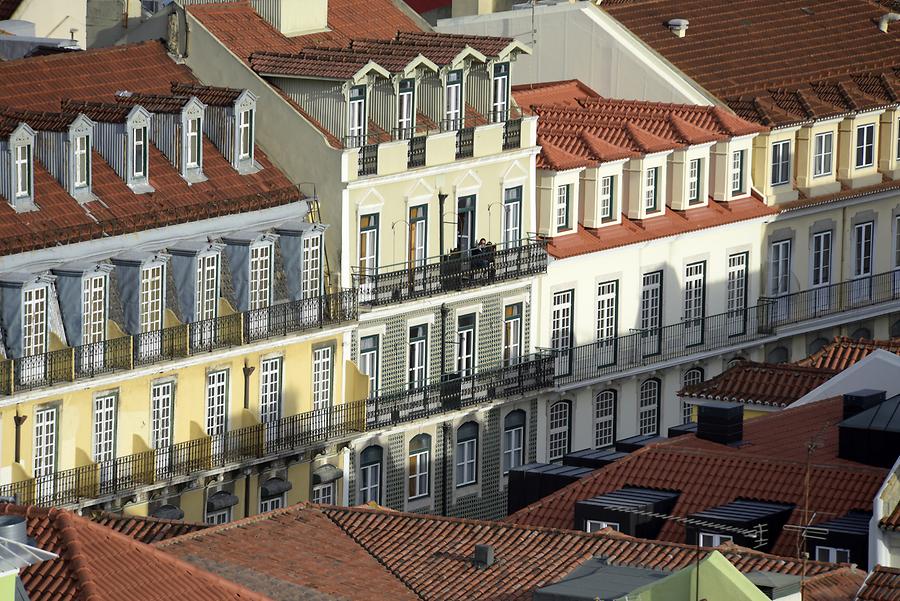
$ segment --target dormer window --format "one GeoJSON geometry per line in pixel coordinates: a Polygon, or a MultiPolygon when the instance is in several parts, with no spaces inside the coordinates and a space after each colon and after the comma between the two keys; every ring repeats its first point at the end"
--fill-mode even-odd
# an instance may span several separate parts
{"type": "Polygon", "coordinates": [[[14,160],[15,170],[15,194],[16,198],[26,198],[32,196],[32,173],[33,169],[32,144],[22,144],[15,146],[15,156],[14,160]]]}
{"type": "Polygon", "coordinates": [[[445,96],[445,117],[446,125],[445,129],[450,130],[455,130],[462,127],[462,70],[456,70],[448,72],[445,96]]]}
{"type": "Polygon", "coordinates": [[[611,175],[602,177],[600,181],[600,217],[602,221],[612,220],[615,203],[615,176],[611,175]]]}
{"type": "Polygon", "coordinates": [[[366,86],[354,86],[350,91],[348,133],[350,146],[360,146],[364,144],[366,124],[366,86]]]}
{"type": "Polygon", "coordinates": [[[701,202],[701,195],[702,159],[691,159],[688,165],[687,192],[687,199],[689,204],[697,204],[701,202]]]}
{"type": "Polygon", "coordinates": [[[201,158],[201,118],[188,118],[186,125],[186,167],[195,169],[200,167],[201,158]]]}
{"type": "Polygon", "coordinates": [[[492,110],[494,122],[501,122],[506,120],[508,116],[507,113],[509,105],[509,63],[499,63],[494,65],[493,74],[493,91],[492,110]]]}
{"type": "Polygon", "coordinates": [[[745,150],[738,150],[732,152],[731,171],[731,191],[732,195],[744,194],[745,164],[745,150]]]}
{"type": "Polygon", "coordinates": [[[569,230],[570,208],[570,196],[571,184],[557,186],[556,205],[556,221],[557,231],[569,230]]]}
{"type": "Polygon", "coordinates": [[[785,140],[779,142],[773,143],[772,148],[771,179],[771,184],[774,186],[788,184],[790,177],[790,140],[785,140]]]}
{"type": "Polygon", "coordinates": [[[273,244],[269,241],[250,246],[250,255],[249,266],[250,270],[249,289],[249,310],[253,311],[263,309],[269,306],[271,299],[272,258],[273,244]]]}
{"type": "Polygon", "coordinates": [[[132,129],[132,177],[135,179],[141,179],[147,177],[148,163],[147,140],[147,127],[137,127],[132,129]]]}
{"type": "Polygon", "coordinates": [[[219,253],[214,253],[200,254],[197,258],[196,303],[196,321],[204,321],[214,319],[218,316],[219,276],[219,253]]]}
{"type": "Polygon", "coordinates": [[[398,138],[403,139],[407,139],[412,136],[414,125],[414,79],[404,79],[399,83],[398,104],[398,138]]]}
{"type": "Polygon", "coordinates": [[[23,288],[22,295],[22,356],[31,356],[45,354],[47,348],[48,330],[47,326],[48,320],[48,286],[44,285],[23,288]]]}
{"type": "Polygon", "coordinates": [[[74,141],[74,164],[75,168],[74,175],[74,185],[76,189],[85,188],[90,185],[90,170],[91,166],[90,159],[90,137],[86,135],[76,137],[74,141]]]}
{"type": "Polygon", "coordinates": [[[254,113],[253,109],[239,111],[239,159],[252,159],[254,138],[253,129],[253,121],[254,113]]]}
{"type": "Polygon", "coordinates": [[[652,212],[657,210],[658,204],[658,193],[659,167],[651,167],[646,170],[645,174],[644,207],[646,212],[652,212]]]}
{"type": "Polygon", "coordinates": [[[816,135],[814,139],[814,148],[813,177],[822,177],[831,175],[832,171],[833,153],[833,132],[824,132],[816,135]]]}
{"type": "Polygon", "coordinates": [[[867,124],[856,127],[856,157],[855,165],[857,169],[862,168],[874,166],[874,148],[875,124],[867,124]]]}

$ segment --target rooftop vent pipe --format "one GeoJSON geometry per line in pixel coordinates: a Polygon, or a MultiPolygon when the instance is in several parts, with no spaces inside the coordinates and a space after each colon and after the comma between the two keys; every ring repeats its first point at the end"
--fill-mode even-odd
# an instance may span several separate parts
{"type": "Polygon", "coordinates": [[[896,21],[900,21],[900,14],[891,12],[884,15],[880,18],[878,25],[881,32],[888,33],[889,23],[896,21]]]}
{"type": "Polygon", "coordinates": [[[490,567],[494,562],[494,551],[492,545],[476,544],[474,552],[474,563],[476,567],[483,568],[490,567]]]}
{"type": "Polygon", "coordinates": [[[0,538],[11,540],[32,546],[35,546],[35,541],[28,537],[27,530],[27,523],[25,517],[16,515],[2,515],[0,518],[0,538]]]}
{"type": "Polygon", "coordinates": [[[684,37],[688,28],[689,22],[687,19],[675,18],[677,19],[672,19],[667,22],[667,26],[673,34],[680,38],[684,37]]]}

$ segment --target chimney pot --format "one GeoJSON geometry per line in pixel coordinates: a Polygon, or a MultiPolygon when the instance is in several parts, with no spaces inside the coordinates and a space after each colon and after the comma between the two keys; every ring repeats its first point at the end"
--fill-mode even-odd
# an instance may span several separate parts
{"type": "Polygon", "coordinates": [[[492,545],[476,544],[474,552],[474,562],[477,567],[486,568],[494,564],[494,551],[492,545]]]}
{"type": "Polygon", "coordinates": [[[887,33],[889,29],[889,23],[896,21],[900,21],[900,14],[891,12],[893,13],[888,13],[882,16],[879,20],[878,26],[880,31],[887,33]]]}
{"type": "Polygon", "coordinates": [[[672,19],[667,22],[667,26],[673,34],[682,39],[685,35],[689,25],[689,21],[687,19],[677,18],[676,19],[672,19]]]}
{"type": "Polygon", "coordinates": [[[27,523],[25,517],[16,515],[2,515],[0,518],[0,538],[3,538],[25,544],[35,546],[35,542],[27,536],[27,523]]]}

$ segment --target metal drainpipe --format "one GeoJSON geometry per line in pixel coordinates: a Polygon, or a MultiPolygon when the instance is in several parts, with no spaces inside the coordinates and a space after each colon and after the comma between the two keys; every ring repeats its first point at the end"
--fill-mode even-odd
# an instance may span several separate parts
{"type": "MultiPolygon", "coordinates": [[[[442,505],[441,516],[447,516],[447,497],[448,471],[450,468],[448,461],[449,456],[448,443],[450,432],[450,426],[446,422],[442,424],[444,440],[444,466],[442,480],[443,480],[442,505]]],[[[446,326],[447,316],[449,312],[446,303],[442,303],[441,308],[441,348],[440,371],[440,386],[439,391],[442,392],[446,371],[446,326]]],[[[442,403],[444,398],[441,398],[442,403]]]]}
{"type": "Polygon", "coordinates": [[[449,461],[449,456],[450,454],[448,448],[451,429],[449,423],[445,422],[441,425],[443,433],[443,444],[444,450],[442,482],[442,500],[441,515],[446,517],[448,512],[448,505],[447,500],[448,492],[447,488],[448,484],[448,472],[450,468],[449,461]]]}

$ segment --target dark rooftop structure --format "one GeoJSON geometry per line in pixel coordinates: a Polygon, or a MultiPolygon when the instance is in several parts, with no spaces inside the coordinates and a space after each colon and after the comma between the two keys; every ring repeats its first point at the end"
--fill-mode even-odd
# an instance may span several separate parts
{"type": "Polygon", "coordinates": [[[885,468],[891,467],[900,455],[900,394],[843,420],[840,425],[840,454],[842,458],[885,468]]]}
{"type": "Polygon", "coordinates": [[[624,487],[615,491],[576,503],[574,528],[580,530],[588,530],[589,522],[604,523],[625,534],[646,538],[656,538],[663,524],[663,515],[669,514],[677,501],[679,495],[678,491],[661,490],[635,487],[624,487]]]}
{"type": "Polygon", "coordinates": [[[636,589],[651,584],[668,576],[671,572],[612,564],[603,557],[590,559],[559,581],[536,590],[533,597],[533,601],[587,601],[620,599],[636,589]]]}

